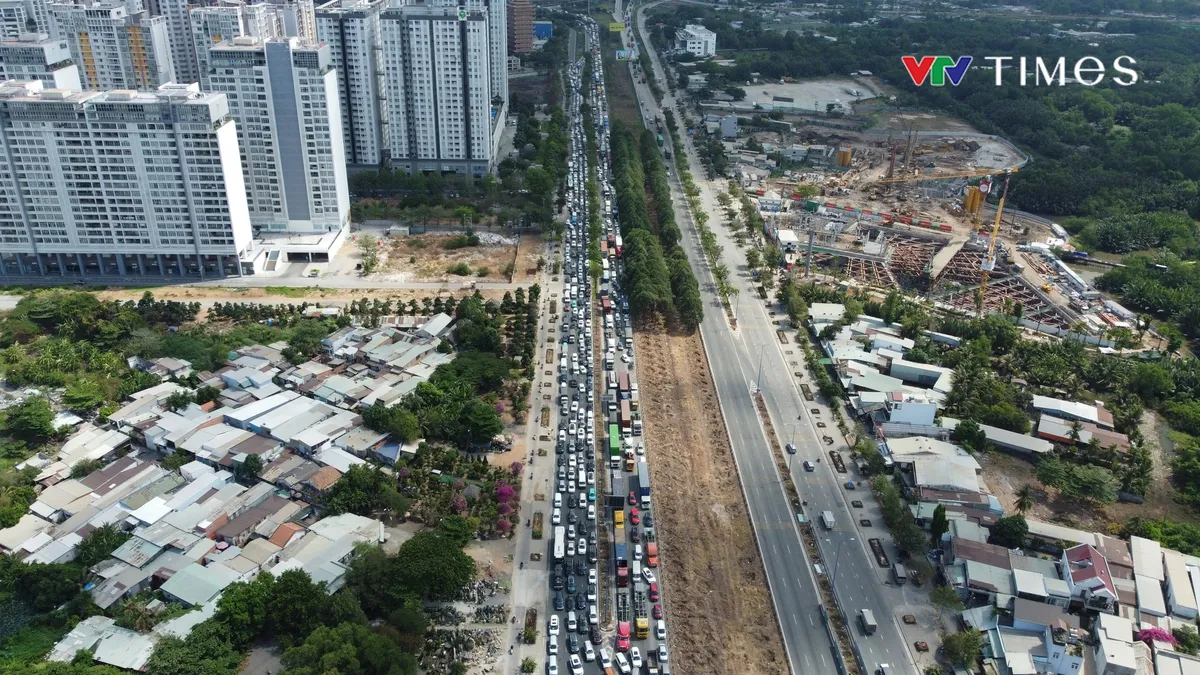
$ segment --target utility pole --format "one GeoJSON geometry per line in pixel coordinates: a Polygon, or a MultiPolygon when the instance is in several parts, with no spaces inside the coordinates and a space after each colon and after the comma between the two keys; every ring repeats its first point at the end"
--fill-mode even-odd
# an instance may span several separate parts
{"type": "Polygon", "coordinates": [[[810,224],[808,240],[808,246],[805,270],[805,278],[809,278],[811,271],[811,266],[813,255],[813,251],[815,232],[815,225],[810,224]]]}
{"type": "Polygon", "coordinates": [[[765,351],[766,344],[760,346],[760,355],[758,367],[758,374],[755,381],[756,389],[756,393],[762,392],[762,362],[765,351]]]}

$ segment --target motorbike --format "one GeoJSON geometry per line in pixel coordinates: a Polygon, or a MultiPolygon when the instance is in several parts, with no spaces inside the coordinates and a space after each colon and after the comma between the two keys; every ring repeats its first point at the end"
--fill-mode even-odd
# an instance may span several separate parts
{"type": "Polygon", "coordinates": [[[531,525],[531,521],[527,519],[526,523],[526,527],[530,527],[531,525]]]}

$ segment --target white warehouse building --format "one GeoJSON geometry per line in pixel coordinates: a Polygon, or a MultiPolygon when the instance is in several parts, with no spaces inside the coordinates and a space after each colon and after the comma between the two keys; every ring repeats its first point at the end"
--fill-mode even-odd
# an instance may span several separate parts
{"type": "Polygon", "coordinates": [[[688,24],[682,29],[676,30],[676,48],[702,58],[715,56],[716,51],[716,37],[715,33],[700,25],[688,24]]]}
{"type": "Polygon", "coordinates": [[[287,260],[325,261],[331,258],[347,236],[350,215],[348,185],[336,73],[327,45],[301,43],[299,38],[263,40],[247,36],[220,43],[209,51],[211,91],[228,94],[232,116],[236,120],[251,223],[262,237],[257,247],[268,255],[283,253],[287,260]]]}
{"type": "Polygon", "coordinates": [[[41,81],[0,84],[0,275],[206,277],[252,272],[252,237],[234,124],[225,95],[200,92],[198,85],[164,85],[154,92],[75,92],[45,89],[41,81]]]}

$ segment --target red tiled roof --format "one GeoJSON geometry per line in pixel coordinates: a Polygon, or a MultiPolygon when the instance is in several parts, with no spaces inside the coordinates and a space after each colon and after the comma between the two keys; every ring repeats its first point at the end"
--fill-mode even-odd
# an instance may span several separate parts
{"type": "Polygon", "coordinates": [[[279,525],[269,539],[271,543],[283,548],[295,533],[304,531],[304,527],[296,523],[289,523],[279,525]]]}
{"type": "Polygon", "coordinates": [[[1116,591],[1111,575],[1107,560],[1102,554],[1091,545],[1083,544],[1067,550],[1066,555],[1068,561],[1071,565],[1071,576],[1073,581],[1078,582],[1097,577],[1102,583],[1115,597],[1116,591]],[[1081,567],[1080,563],[1085,561],[1089,564],[1081,567]]]}

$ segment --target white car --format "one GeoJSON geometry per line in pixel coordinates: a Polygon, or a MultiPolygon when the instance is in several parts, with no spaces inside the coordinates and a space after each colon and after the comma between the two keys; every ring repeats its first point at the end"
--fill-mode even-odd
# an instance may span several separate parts
{"type": "Polygon", "coordinates": [[[658,660],[660,664],[667,663],[669,659],[667,644],[660,644],[658,647],[658,660]]]}
{"type": "Polygon", "coordinates": [[[596,568],[590,568],[588,571],[588,584],[597,584],[598,574],[596,568]]]}
{"type": "Polygon", "coordinates": [[[589,623],[593,625],[598,624],[598,615],[597,606],[593,603],[589,608],[589,623]]]}
{"type": "Polygon", "coordinates": [[[631,668],[624,654],[618,652],[615,656],[617,666],[622,675],[631,675],[631,668]]]}
{"type": "Polygon", "coordinates": [[[560,631],[560,621],[558,615],[551,615],[549,621],[549,636],[555,636],[559,635],[560,631]]]}
{"type": "Polygon", "coordinates": [[[630,650],[630,658],[631,664],[634,669],[640,670],[642,666],[642,659],[639,648],[633,645],[630,650]]]}
{"type": "Polygon", "coordinates": [[[656,579],[654,575],[649,568],[643,568],[642,573],[646,583],[651,584],[656,583],[656,579]]]}
{"type": "Polygon", "coordinates": [[[583,641],[583,657],[586,662],[593,662],[596,658],[596,653],[595,649],[590,641],[583,641]]]}
{"type": "Polygon", "coordinates": [[[568,541],[566,547],[566,556],[572,556],[576,555],[576,550],[574,541],[568,541]]]}
{"type": "Polygon", "coordinates": [[[611,654],[607,648],[601,648],[599,653],[600,661],[601,668],[611,668],[613,664],[611,654]]]}
{"type": "Polygon", "coordinates": [[[588,512],[587,514],[588,520],[596,520],[596,510],[594,504],[588,504],[588,512]]]}
{"type": "Polygon", "coordinates": [[[661,641],[666,640],[667,634],[665,620],[658,620],[656,624],[656,629],[655,634],[657,639],[661,641]]]}
{"type": "Polygon", "coordinates": [[[645,456],[645,446],[644,442],[639,442],[636,448],[636,454],[640,456],[645,456]]]}
{"type": "Polygon", "coordinates": [[[561,524],[562,518],[561,508],[555,508],[552,513],[552,524],[557,525],[561,524]]]}
{"type": "Polygon", "coordinates": [[[634,545],[634,552],[633,554],[634,560],[638,561],[642,560],[643,552],[642,546],[640,543],[634,545]]]}
{"type": "Polygon", "coordinates": [[[575,654],[571,654],[569,659],[569,663],[572,675],[583,675],[583,667],[579,656],[575,654]]]}
{"type": "Polygon", "coordinates": [[[556,659],[548,659],[546,666],[547,675],[559,675],[559,671],[556,659]]]}
{"type": "Polygon", "coordinates": [[[558,642],[556,637],[551,637],[547,643],[548,654],[553,656],[558,654],[558,642]]]}

